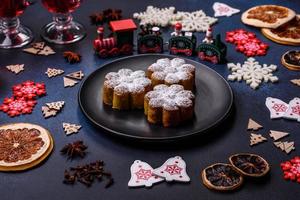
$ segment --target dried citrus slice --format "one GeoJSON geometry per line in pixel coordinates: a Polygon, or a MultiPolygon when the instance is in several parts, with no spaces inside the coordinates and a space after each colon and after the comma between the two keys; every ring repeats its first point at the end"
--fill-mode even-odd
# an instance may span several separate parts
{"type": "Polygon", "coordinates": [[[210,166],[209,166],[202,171],[202,180],[205,186],[209,188],[210,189],[212,189],[220,191],[228,191],[236,189],[243,183],[243,178],[242,176],[232,165],[228,164],[221,163],[217,163],[210,166]]]}
{"type": "Polygon", "coordinates": [[[243,23],[249,25],[257,27],[270,28],[276,28],[283,24],[284,24],[291,20],[295,17],[296,13],[292,10],[286,7],[275,5],[259,5],[261,6],[256,6],[249,9],[242,14],[241,19],[243,23]]]}
{"type": "Polygon", "coordinates": [[[51,152],[53,148],[53,141],[52,137],[48,131],[42,127],[34,124],[24,123],[16,123],[12,124],[0,125],[0,171],[18,171],[28,169],[35,166],[44,160],[51,152]]]}
{"type": "Polygon", "coordinates": [[[236,154],[229,157],[229,160],[231,164],[237,171],[243,175],[253,177],[260,177],[265,175],[269,172],[270,168],[268,163],[265,159],[260,156],[255,154],[245,153],[239,153],[241,154],[236,154]]]}
{"type": "Polygon", "coordinates": [[[291,70],[298,71],[300,70],[300,51],[296,50],[293,50],[289,51],[284,54],[283,55],[281,59],[281,63],[287,68],[291,70]]]}

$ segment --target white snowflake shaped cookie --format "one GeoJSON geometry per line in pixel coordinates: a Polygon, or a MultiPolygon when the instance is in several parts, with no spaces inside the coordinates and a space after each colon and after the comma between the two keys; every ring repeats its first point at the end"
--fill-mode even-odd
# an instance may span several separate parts
{"type": "Polygon", "coordinates": [[[218,19],[206,15],[202,10],[197,10],[199,11],[189,12],[177,12],[177,14],[173,16],[171,21],[169,22],[173,25],[174,25],[179,22],[182,24],[182,31],[189,31],[204,32],[212,25],[217,22],[218,19]]]}
{"type": "Polygon", "coordinates": [[[228,75],[228,80],[233,81],[237,80],[238,81],[244,80],[252,89],[257,89],[262,82],[271,82],[273,83],[278,81],[279,80],[277,76],[274,76],[272,72],[276,71],[277,70],[277,66],[272,64],[268,66],[269,65],[265,64],[262,65],[252,57],[250,57],[243,63],[245,64],[236,63],[238,64],[231,63],[227,64],[228,69],[232,71],[232,74],[228,75]]]}
{"type": "Polygon", "coordinates": [[[151,6],[148,6],[145,12],[138,13],[134,13],[133,16],[135,18],[140,20],[140,24],[146,25],[147,24],[154,25],[158,26],[165,27],[169,25],[169,22],[174,15],[175,11],[175,7],[163,8],[159,8],[151,6]]]}

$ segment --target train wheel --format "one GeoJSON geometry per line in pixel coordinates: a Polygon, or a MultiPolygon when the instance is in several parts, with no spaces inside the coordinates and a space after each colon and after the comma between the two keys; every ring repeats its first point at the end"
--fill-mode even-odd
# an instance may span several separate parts
{"type": "Polygon", "coordinates": [[[121,50],[120,50],[122,54],[128,55],[132,54],[133,49],[132,45],[126,44],[122,46],[121,50]]]}
{"type": "Polygon", "coordinates": [[[176,48],[172,47],[170,50],[170,53],[174,55],[178,54],[177,53],[177,52],[176,48]]]}
{"type": "Polygon", "coordinates": [[[105,49],[103,49],[99,51],[99,56],[103,58],[109,57],[108,56],[108,51],[105,49]]]}
{"type": "Polygon", "coordinates": [[[218,59],[217,56],[213,56],[211,60],[213,64],[217,64],[218,63],[218,59]]]}
{"type": "Polygon", "coordinates": [[[155,52],[158,53],[160,53],[162,51],[160,46],[156,46],[155,48],[155,52]]]}
{"type": "Polygon", "coordinates": [[[198,57],[202,60],[206,59],[205,58],[205,56],[204,52],[198,52],[198,57]]]}
{"type": "Polygon", "coordinates": [[[142,53],[147,53],[147,50],[145,46],[146,45],[142,45],[140,48],[140,53],[141,53],[144,54],[142,53]]]}
{"type": "Polygon", "coordinates": [[[112,48],[114,49],[110,50],[109,54],[113,56],[115,56],[119,55],[119,49],[117,48],[112,48]]]}
{"type": "Polygon", "coordinates": [[[192,54],[192,49],[191,51],[190,49],[186,51],[185,54],[187,56],[191,56],[192,54]]]}

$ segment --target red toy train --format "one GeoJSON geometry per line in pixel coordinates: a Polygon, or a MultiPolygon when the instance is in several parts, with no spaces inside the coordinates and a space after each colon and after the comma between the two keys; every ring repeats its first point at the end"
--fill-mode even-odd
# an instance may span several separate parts
{"type": "Polygon", "coordinates": [[[104,38],[104,28],[100,27],[97,29],[98,37],[94,42],[94,48],[96,53],[102,58],[121,55],[128,55],[132,54],[133,50],[133,33],[137,28],[133,20],[129,19],[124,19],[126,20],[111,21],[109,25],[110,25],[110,29],[112,30],[112,37],[104,38]]]}

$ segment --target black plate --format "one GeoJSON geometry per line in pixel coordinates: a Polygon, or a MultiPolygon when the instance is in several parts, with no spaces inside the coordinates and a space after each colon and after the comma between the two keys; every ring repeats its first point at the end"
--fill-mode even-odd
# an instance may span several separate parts
{"type": "Polygon", "coordinates": [[[177,139],[201,133],[217,125],[226,117],[230,110],[233,102],[233,96],[231,88],[226,81],[215,71],[201,64],[191,60],[186,59],[186,62],[196,66],[196,90],[195,113],[194,120],[184,125],[173,128],[164,128],[160,125],[152,125],[147,122],[142,110],[122,111],[117,111],[102,104],[102,89],[105,75],[110,72],[115,72],[122,68],[129,68],[133,70],[147,70],[147,67],[158,59],[167,57],[172,58],[175,56],[155,54],[144,55],[132,56],[116,60],[101,67],[88,76],[82,84],[79,93],[79,103],[82,110],[89,120],[98,126],[103,128],[114,134],[131,138],[146,140],[170,140],[177,139]]]}

